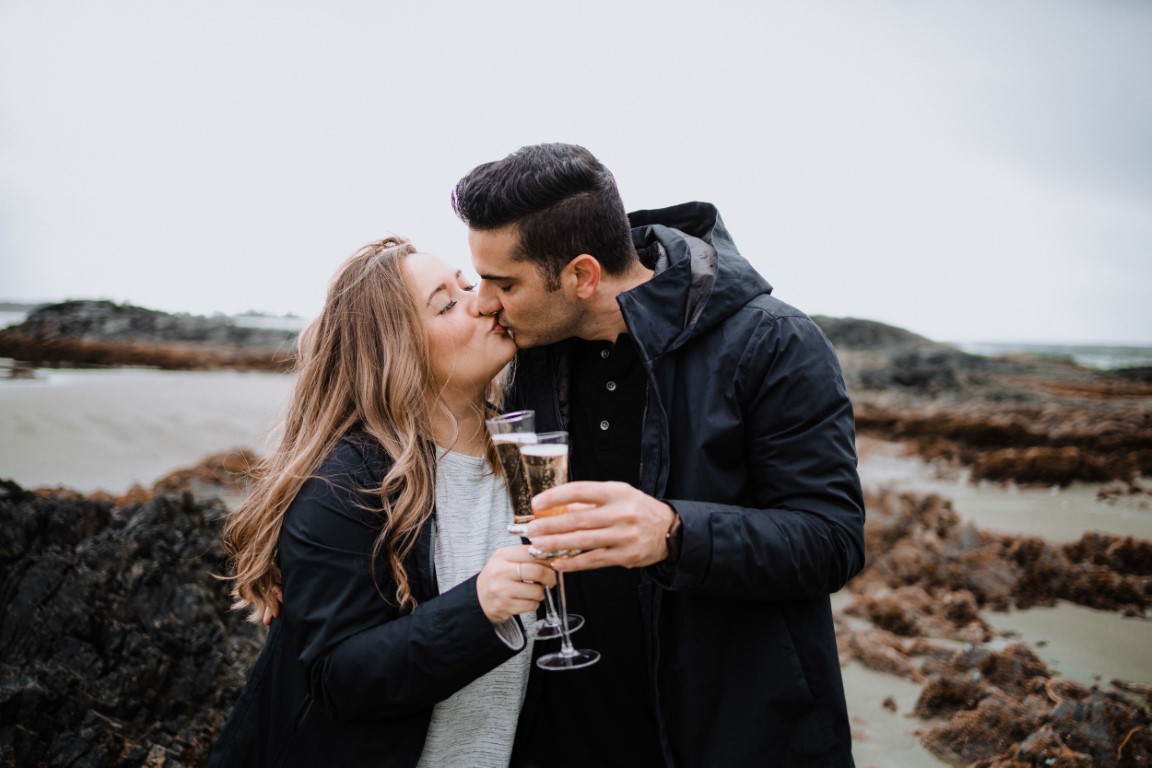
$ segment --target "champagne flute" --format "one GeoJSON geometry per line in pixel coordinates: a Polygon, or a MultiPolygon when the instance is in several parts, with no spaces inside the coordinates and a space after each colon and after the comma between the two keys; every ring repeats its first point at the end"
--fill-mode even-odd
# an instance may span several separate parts
{"type": "MultiPolygon", "coordinates": [[[[566,432],[537,433],[535,442],[520,445],[521,460],[528,486],[532,497],[548,489],[567,482],[569,450],[566,432]]],[[[571,641],[564,580],[564,575],[561,571],[557,574],[560,596],[561,650],[540,657],[536,662],[538,667],[548,670],[578,669],[596,663],[600,657],[599,651],[574,648],[571,641]]],[[[568,505],[561,505],[534,512],[538,518],[562,514],[568,511],[568,505]]],[[[576,554],[576,550],[546,553],[540,556],[549,560],[576,554]]]]}
{"type": "MultiPolygon", "coordinates": [[[[519,450],[523,444],[535,442],[534,421],[534,410],[512,412],[485,421],[498,455],[512,503],[514,525],[524,525],[535,517],[531,507],[532,494],[526,482],[519,450]]],[[[545,588],[545,616],[536,623],[536,638],[547,639],[560,637],[562,633],[561,619],[556,609],[551,589],[545,588]]],[[[569,617],[569,631],[575,631],[584,625],[583,617],[573,613],[569,617]]]]}

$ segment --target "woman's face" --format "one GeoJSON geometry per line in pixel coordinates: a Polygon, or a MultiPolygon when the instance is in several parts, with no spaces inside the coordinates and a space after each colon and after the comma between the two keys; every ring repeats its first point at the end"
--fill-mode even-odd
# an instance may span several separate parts
{"type": "Polygon", "coordinates": [[[414,298],[427,330],[433,378],[438,387],[454,389],[476,389],[480,392],[515,355],[516,345],[504,328],[497,324],[495,318],[480,315],[473,287],[459,271],[432,255],[417,253],[406,257],[406,267],[414,298]]]}

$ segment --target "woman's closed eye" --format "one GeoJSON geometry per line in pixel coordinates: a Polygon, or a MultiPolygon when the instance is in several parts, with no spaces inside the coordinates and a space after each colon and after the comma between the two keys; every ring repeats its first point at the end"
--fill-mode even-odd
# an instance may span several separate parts
{"type": "MultiPolygon", "coordinates": [[[[466,283],[462,284],[457,283],[456,288],[458,290],[467,293],[472,293],[477,287],[475,283],[466,283]]],[[[452,299],[442,308],[437,313],[437,315],[444,315],[454,308],[458,303],[458,299],[452,299]]],[[[450,289],[445,288],[446,291],[450,289]]]]}

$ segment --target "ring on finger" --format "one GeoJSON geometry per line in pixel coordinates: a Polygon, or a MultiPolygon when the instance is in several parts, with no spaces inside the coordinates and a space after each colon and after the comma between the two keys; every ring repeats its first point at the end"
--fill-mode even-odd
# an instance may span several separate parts
{"type": "Polygon", "coordinates": [[[519,581],[524,582],[524,579],[522,573],[522,563],[518,562],[516,564],[517,577],[519,581]]]}

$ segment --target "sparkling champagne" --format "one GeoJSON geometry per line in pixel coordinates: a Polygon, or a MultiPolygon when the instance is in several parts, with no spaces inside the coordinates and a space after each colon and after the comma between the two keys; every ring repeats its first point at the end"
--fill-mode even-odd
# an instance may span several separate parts
{"type": "MultiPolygon", "coordinates": [[[[535,442],[520,444],[521,460],[530,493],[534,496],[568,481],[569,449],[566,432],[537,433],[535,442]]],[[[576,649],[571,642],[571,627],[564,584],[564,572],[558,572],[557,581],[560,595],[561,647],[559,651],[543,655],[535,661],[539,668],[551,670],[566,670],[577,669],[596,663],[601,656],[596,650],[576,649]]],[[[539,553],[530,548],[530,553],[534,556],[552,560],[556,558],[578,554],[576,550],[544,553],[539,553]]],[[[562,514],[567,511],[569,505],[557,505],[550,508],[536,511],[537,518],[562,514]]]]}
{"type": "Polygon", "coordinates": [[[530,523],[534,516],[531,506],[532,493],[529,487],[521,459],[521,447],[535,438],[533,433],[502,433],[491,436],[497,451],[512,502],[514,524],[530,523]]]}
{"type": "MultiPolygon", "coordinates": [[[[543,443],[520,445],[520,453],[531,497],[551,488],[567,482],[569,453],[567,444],[543,443]]],[[[568,511],[568,504],[534,510],[535,517],[547,517],[562,514],[568,511]]],[[[542,559],[552,559],[578,554],[577,552],[565,550],[560,552],[542,553],[542,559]]]]}
{"type": "Polygon", "coordinates": [[[534,495],[566,482],[568,478],[568,446],[563,444],[549,443],[534,443],[520,446],[521,457],[529,488],[534,495]]]}

